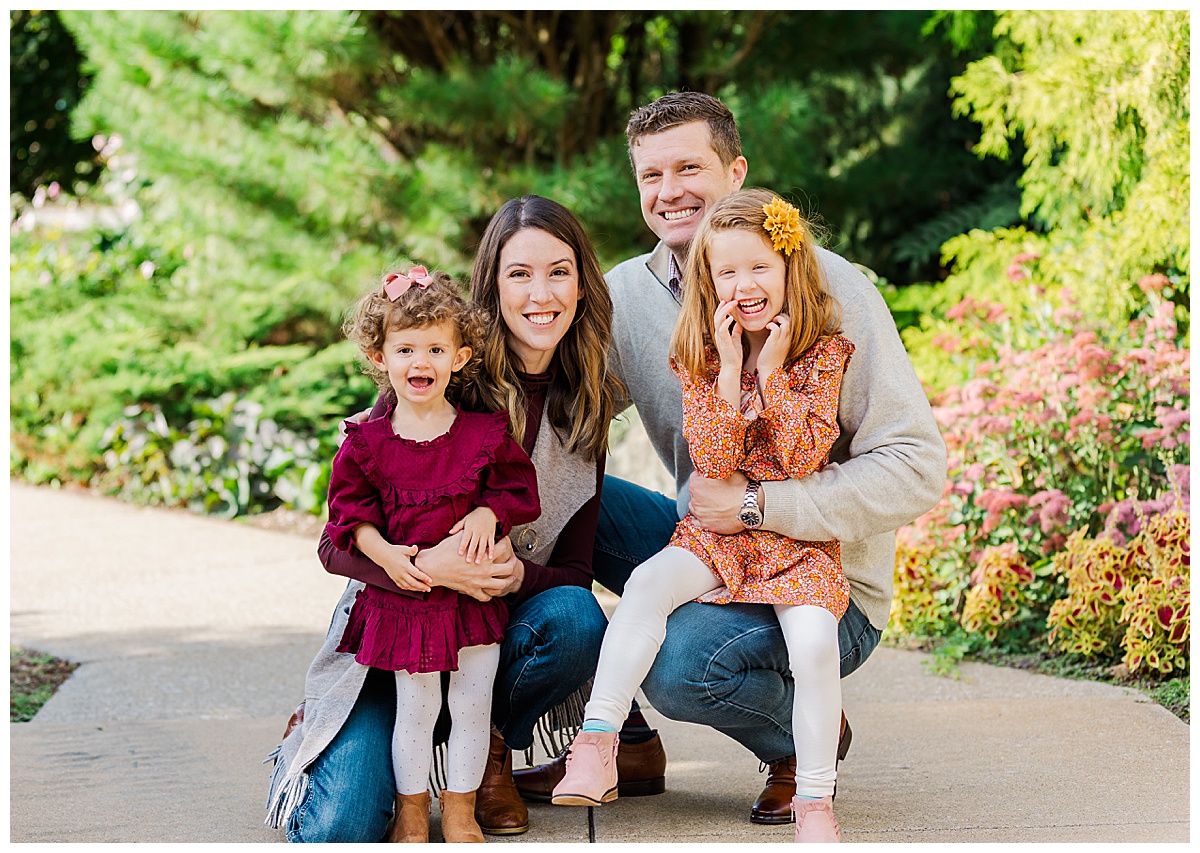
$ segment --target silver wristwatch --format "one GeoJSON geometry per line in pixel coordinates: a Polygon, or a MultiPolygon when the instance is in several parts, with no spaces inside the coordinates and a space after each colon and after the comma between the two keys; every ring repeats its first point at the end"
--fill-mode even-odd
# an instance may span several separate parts
{"type": "Polygon", "coordinates": [[[757,529],[763,523],[763,515],[758,503],[759,492],[761,487],[759,481],[749,480],[738,518],[747,529],[757,529]]]}

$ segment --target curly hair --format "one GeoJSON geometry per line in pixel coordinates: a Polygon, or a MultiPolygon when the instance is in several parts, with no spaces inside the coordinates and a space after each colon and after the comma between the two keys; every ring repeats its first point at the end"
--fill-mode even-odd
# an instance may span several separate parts
{"type": "Polygon", "coordinates": [[[717,98],[700,92],[683,91],[669,93],[648,104],[633,110],[627,124],[626,133],[630,161],[636,170],[632,152],[643,136],[658,133],[689,122],[704,121],[708,125],[711,145],[723,165],[727,167],[742,154],[742,145],[736,121],[730,110],[717,98]]]}
{"type": "MultiPolygon", "coordinates": [[[[711,242],[714,233],[731,230],[744,230],[759,234],[771,245],[765,226],[767,216],[764,206],[781,198],[770,190],[751,188],[732,193],[714,205],[699,226],[692,242],[684,275],[684,294],[681,309],[671,341],[671,351],[678,363],[695,376],[704,375],[706,347],[713,345],[713,320],[718,301],[709,261],[711,242]]],[[[817,259],[814,241],[815,225],[800,216],[801,246],[789,255],[781,254],[785,262],[785,296],[783,308],[791,318],[791,340],[786,363],[799,358],[821,339],[840,332],[841,309],[829,290],[817,259]]],[[[743,346],[749,344],[743,336],[743,346]]]]}
{"type": "Polygon", "coordinates": [[[473,354],[464,367],[451,375],[446,398],[456,401],[461,398],[463,388],[474,383],[479,372],[484,330],[488,323],[487,311],[465,301],[460,289],[449,275],[438,270],[430,274],[434,281],[427,287],[411,287],[394,301],[390,300],[381,285],[362,296],[348,315],[343,325],[344,335],[358,346],[364,363],[363,371],[383,390],[392,389],[387,374],[372,363],[367,356],[382,352],[388,333],[395,330],[420,329],[448,323],[453,326],[459,346],[470,347],[473,354]]]}
{"type": "Polygon", "coordinates": [[[470,300],[486,311],[488,318],[482,353],[484,381],[470,384],[464,391],[468,403],[493,411],[508,410],[512,432],[518,443],[524,439],[526,423],[524,389],[516,373],[521,363],[508,344],[509,335],[501,315],[499,285],[500,254],[515,234],[527,229],[543,230],[573,249],[580,277],[577,315],[556,349],[557,375],[547,391],[545,414],[570,452],[581,451],[588,459],[596,459],[607,450],[608,429],[619,399],[625,396],[624,386],[608,371],[608,352],[611,339],[612,301],[597,258],[583,227],[568,209],[547,198],[530,195],[507,201],[490,220],[477,251],[470,284],[470,300]]]}

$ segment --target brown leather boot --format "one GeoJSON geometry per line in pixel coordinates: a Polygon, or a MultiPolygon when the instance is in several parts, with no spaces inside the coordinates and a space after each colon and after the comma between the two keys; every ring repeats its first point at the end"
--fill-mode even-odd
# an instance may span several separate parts
{"type": "Polygon", "coordinates": [[[474,810],[475,818],[482,832],[491,835],[514,835],[526,832],[529,827],[528,810],[514,783],[511,751],[505,746],[502,736],[493,728],[491,732],[488,757],[482,781],[477,793],[474,810]]]}
{"type": "Polygon", "coordinates": [[[446,843],[484,843],[485,839],[474,816],[476,792],[461,793],[444,790],[439,794],[439,803],[441,810],[441,822],[443,838],[446,843]]]}
{"type": "Polygon", "coordinates": [[[305,704],[303,701],[296,709],[288,720],[283,736],[280,740],[285,740],[292,732],[295,728],[303,722],[305,710],[305,704]]]}
{"type": "MultiPolygon", "coordinates": [[[[631,797],[655,795],[665,792],[666,754],[657,732],[649,741],[635,744],[621,742],[617,754],[618,797],[631,797]]],[[[521,797],[532,802],[550,802],[553,790],[564,776],[566,768],[566,751],[545,764],[512,772],[515,785],[521,797]]]]}
{"type": "Polygon", "coordinates": [[[429,843],[429,818],[431,799],[429,790],[418,794],[410,795],[397,794],[394,818],[385,841],[391,843],[429,843]]]}
{"type": "MultiPolygon", "coordinates": [[[[793,821],[792,799],[795,795],[795,757],[793,756],[768,766],[768,777],[765,785],[751,809],[751,822],[763,824],[785,824],[793,821]]],[[[843,711],[841,719],[837,758],[839,762],[848,754],[852,733],[843,711]]]]}

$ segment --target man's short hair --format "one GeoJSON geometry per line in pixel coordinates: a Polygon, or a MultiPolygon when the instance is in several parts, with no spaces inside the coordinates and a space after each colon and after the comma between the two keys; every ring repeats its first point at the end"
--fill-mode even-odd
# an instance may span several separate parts
{"type": "Polygon", "coordinates": [[[740,136],[733,114],[719,99],[703,93],[688,91],[667,93],[653,102],[633,110],[627,125],[626,133],[631,164],[633,163],[633,148],[642,136],[661,132],[680,125],[696,121],[705,121],[709,129],[711,145],[723,165],[727,167],[743,153],[740,136]]]}

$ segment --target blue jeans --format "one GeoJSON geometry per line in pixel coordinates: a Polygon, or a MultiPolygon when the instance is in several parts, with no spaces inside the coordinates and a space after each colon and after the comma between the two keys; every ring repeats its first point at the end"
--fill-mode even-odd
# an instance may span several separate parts
{"type": "MultiPolygon", "coordinates": [[[[606,621],[590,589],[563,585],[542,592],[513,609],[501,648],[501,658],[493,694],[493,720],[511,748],[523,749],[532,744],[534,723],[541,715],[565,699],[594,674],[606,621]]],[[[333,741],[310,768],[310,784],[304,799],[287,820],[286,835],[291,842],[377,842],[382,839],[394,808],[395,787],[391,756],[391,743],[395,717],[395,683],[393,673],[371,669],[349,718],[333,741]]]]}
{"type": "MultiPolygon", "coordinates": [[[[707,725],[735,739],[766,763],[777,763],[795,752],[791,729],[794,686],[782,632],[771,606],[758,604],[709,605],[691,602],[677,609],[668,619],[664,644],[641,688],[655,709],[671,719],[707,725]]],[[[667,545],[678,520],[675,500],[615,477],[605,476],[593,566],[598,582],[619,595],[634,568],[667,545]]],[[[852,602],[838,625],[842,678],[855,670],[877,646],[881,634],[852,602]]]]}

